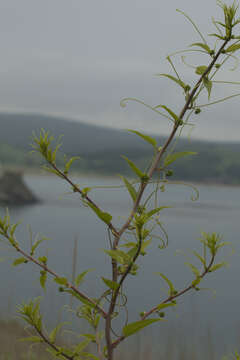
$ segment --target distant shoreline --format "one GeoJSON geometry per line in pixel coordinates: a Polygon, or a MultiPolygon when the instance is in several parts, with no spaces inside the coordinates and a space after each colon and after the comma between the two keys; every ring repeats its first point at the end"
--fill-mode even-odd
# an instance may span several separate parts
{"type": "MultiPolygon", "coordinates": [[[[24,175],[33,176],[42,176],[44,177],[53,176],[53,174],[49,173],[45,170],[41,168],[29,167],[18,166],[14,166],[10,165],[11,166],[2,166],[0,169],[0,176],[5,171],[7,170],[18,171],[23,173],[23,177],[24,175]]],[[[87,172],[80,172],[72,171],[70,173],[72,177],[83,177],[96,178],[113,179],[115,180],[119,178],[119,181],[121,181],[119,176],[118,175],[103,173],[99,173],[91,171],[87,172]]],[[[192,182],[188,180],[184,180],[177,179],[172,181],[180,181],[190,185],[199,186],[207,186],[212,187],[210,186],[219,187],[229,187],[236,188],[240,187],[240,183],[238,184],[229,184],[209,181],[197,182],[192,182]]]]}

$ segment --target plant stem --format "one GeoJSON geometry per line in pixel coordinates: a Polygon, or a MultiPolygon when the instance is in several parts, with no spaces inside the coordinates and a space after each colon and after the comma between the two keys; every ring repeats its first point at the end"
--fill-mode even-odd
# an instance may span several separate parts
{"type": "MultiPolygon", "coordinates": [[[[114,234],[115,236],[113,244],[113,250],[117,249],[120,239],[123,234],[128,228],[140,204],[144,191],[152,177],[158,166],[162,158],[172,141],[187,111],[191,108],[191,104],[197,91],[204,79],[212,69],[222,52],[226,45],[230,40],[230,38],[225,40],[212,60],[204,72],[200,77],[196,84],[189,95],[182,109],[178,118],[178,121],[174,123],[172,130],[168,138],[162,148],[158,151],[152,164],[147,174],[149,180],[141,183],[139,188],[137,197],[133,206],[133,208],[126,222],[118,232],[114,234]]],[[[120,290],[120,285],[114,293],[113,291],[111,300],[106,319],[105,330],[105,335],[107,348],[108,352],[107,359],[109,360],[113,360],[113,349],[117,346],[120,341],[112,343],[111,336],[111,327],[112,315],[114,311],[116,303],[117,298],[120,290]]],[[[117,263],[113,258],[112,263],[112,279],[115,283],[118,277],[117,270],[117,263]]],[[[132,267],[128,267],[122,277],[119,284],[122,285],[126,277],[129,273],[132,267]]],[[[191,285],[182,291],[179,295],[175,295],[175,297],[182,295],[193,287],[191,285]]],[[[136,257],[134,257],[134,262],[136,260],[140,252],[140,250],[136,257]]],[[[170,301],[169,298],[165,301],[170,301]]]]}

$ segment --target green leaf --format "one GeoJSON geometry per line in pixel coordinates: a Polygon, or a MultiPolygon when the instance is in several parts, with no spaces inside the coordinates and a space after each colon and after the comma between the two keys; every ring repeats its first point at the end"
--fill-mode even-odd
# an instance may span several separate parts
{"type": "Polygon", "coordinates": [[[70,158],[68,162],[65,163],[64,172],[66,174],[68,173],[71,166],[73,162],[80,159],[80,158],[79,156],[75,156],[75,157],[70,158]]]}
{"type": "Polygon", "coordinates": [[[217,270],[225,266],[227,266],[227,263],[225,262],[221,262],[223,263],[219,263],[217,264],[212,266],[209,271],[212,272],[217,270]]]}
{"type": "Polygon", "coordinates": [[[146,212],[146,217],[149,219],[154,215],[158,213],[162,210],[166,208],[172,208],[169,206],[162,206],[157,208],[156,208],[152,210],[147,213],[146,212]]]}
{"type": "Polygon", "coordinates": [[[163,76],[168,78],[173,81],[179,85],[185,90],[186,86],[186,84],[184,82],[177,78],[173,76],[168,74],[161,73],[159,74],[155,74],[158,76],[163,76]]]}
{"type": "Polygon", "coordinates": [[[55,343],[56,339],[56,337],[58,333],[64,324],[68,323],[66,322],[62,323],[61,323],[56,326],[51,332],[49,335],[49,339],[51,343],[55,343]]]}
{"type": "Polygon", "coordinates": [[[203,83],[206,89],[207,89],[208,95],[208,100],[210,100],[210,98],[212,87],[212,81],[211,81],[206,77],[203,78],[203,83]]]}
{"type": "Polygon", "coordinates": [[[134,187],[133,186],[125,177],[121,176],[121,178],[123,181],[133,201],[134,202],[135,202],[137,197],[137,193],[134,187]]]}
{"type": "Polygon", "coordinates": [[[47,239],[43,238],[38,240],[33,244],[33,245],[31,249],[31,256],[34,255],[36,249],[40,244],[42,242],[47,239]]]}
{"type": "Polygon", "coordinates": [[[205,50],[210,54],[211,52],[211,50],[207,44],[203,43],[194,43],[190,45],[190,47],[195,46],[201,47],[201,48],[205,50]]]}
{"type": "Polygon", "coordinates": [[[117,290],[119,286],[119,284],[115,282],[110,280],[103,277],[101,277],[101,278],[106,285],[111,289],[113,290],[117,290]]]}
{"type": "Polygon", "coordinates": [[[142,320],[130,323],[127,325],[123,327],[123,335],[126,337],[130,336],[135,333],[139,331],[145,327],[150,325],[151,324],[163,320],[161,319],[144,319],[146,320],[142,320]]]}
{"type": "Polygon", "coordinates": [[[92,203],[88,202],[87,204],[96,214],[99,218],[100,219],[105,223],[108,225],[111,223],[112,218],[111,214],[102,211],[94,205],[92,203]]]}
{"type": "Polygon", "coordinates": [[[144,253],[146,248],[151,244],[152,240],[151,237],[150,239],[142,242],[141,251],[141,253],[144,253]]]}
{"type": "Polygon", "coordinates": [[[199,75],[200,75],[204,74],[207,69],[207,66],[198,66],[196,69],[195,73],[199,75]]]}
{"type": "Polygon", "coordinates": [[[47,278],[47,272],[45,271],[40,271],[40,285],[41,285],[44,290],[45,288],[45,286],[47,278]]]}
{"type": "Polygon", "coordinates": [[[68,282],[67,278],[63,277],[55,277],[54,280],[57,284],[63,285],[67,286],[68,284],[68,282]]]}
{"type": "Polygon", "coordinates": [[[240,49],[240,44],[233,44],[229,46],[225,51],[226,53],[230,52],[234,52],[240,49]]]}
{"type": "Polygon", "coordinates": [[[80,353],[88,346],[91,341],[90,339],[87,339],[83,341],[74,347],[75,352],[80,353]]]}
{"type": "Polygon", "coordinates": [[[226,39],[224,37],[219,35],[220,34],[213,33],[211,34],[209,34],[209,36],[213,36],[218,38],[222,40],[226,39]]]}
{"type": "Polygon", "coordinates": [[[141,179],[144,177],[144,173],[142,173],[140,169],[130,160],[127,157],[123,156],[122,157],[128,164],[136,175],[141,179]]]}
{"type": "Polygon", "coordinates": [[[27,263],[29,261],[27,260],[23,257],[15,259],[12,265],[15,266],[19,265],[23,263],[27,263]]]}
{"type": "Polygon", "coordinates": [[[12,238],[14,234],[17,227],[20,223],[19,222],[17,223],[12,225],[10,229],[10,235],[12,238]]]}
{"type": "Polygon", "coordinates": [[[19,339],[19,341],[24,342],[28,342],[39,343],[44,342],[44,340],[38,336],[30,336],[32,337],[28,337],[19,339]]]}
{"type": "Polygon", "coordinates": [[[188,262],[185,262],[186,265],[188,265],[194,274],[195,275],[198,277],[200,276],[200,273],[198,269],[192,264],[188,262]]]}
{"type": "Polygon", "coordinates": [[[133,130],[129,129],[127,129],[128,131],[137,135],[153,146],[155,148],[157,147],[157,143],[156,139],[153,138],[138,131],[133,130]]]}
{"type": "Polygon", "coordinates": [[[161,310],[166,308],[169,307],[176,306],[176,304],[174,303],[168,303],[164,304],[160,304],[157,306],[157,310],[161,310]]]}
{"type": "Polygon", "coordinates": [[[84,304],[91,307],[91,308],[95,308],[95,305],[89,301],[73,290],[69,289],[64,289],[64,292],[67,293],[71,294],[72,296],[76,298],[84,304]]]}
{"type": "Polygon", "coordinates": [[[85,337],[89,339],[93,342],[96,342],[96,335],[92,334],[81,334],[82,337],[85,337]]]}
{"type": "Polygon", "coordinates": [[[127,264],[131,261],[131,257],[127,254],[124,252],[120,250],[104,250],[104,252],[110,256],[112,258],[118,262],[123,265],[127,264]]]}
{"type": "Polygon", "coordinates": [[[206,262],[204,258],[199,254],[195,251],[193,251],[193,253],[200,261],[203,265],[205,267],[206,266],[206,262]]]}
{"type": "Polygon", "coordinates": [[[41,263],[46,264],[47,264],[47,257],[45,256],[41,256],[43,257],[39,257],[38,259],[41,263]]]}
{"type": "Polygon", "coordinates": [[[53,169],[46,165],[43,165],[42,168],[46,171],[54,174],[58,176],[59,177],[64,179],[65,178],[61,175],[62,174],[57,171],[58,170],[53,169]]]}
{"type": "Polygon", "coordinates": [[[175,289],[172,282],[163,274],[159,272],[155,273],[158,275],[159,275],[165,280],[169,287],[170,293],[170,295],[174,294],[175,290],[175,289]]]}
{"type": "Polygon", "coordinates": [[[75,284],[78,288],[80,285],[83,281],[85,276],[90,272],[94,270],[95,269],[89,269],[81,273],[76,277],[75,282],[75,284]]]}
{"type": "Polygon", "coordinates": [[[166,167],[170,165],[170,164],[174,162],[178,159],[189,155],[194,155],[198,154],[195,152],[186,151],[182,152],[178,152],[171,154],[167,155],[165,159],[164,160],[164,167],[166,167]]]}
{"type": "Polygon", "coordinates": [[[174,121],[178,122],[179,118],[178,117],[171,109],[164,105],[158,105],[154,108],[156,109],[160,107],[161,108],[165,109],[167,111],[174,121]]]}

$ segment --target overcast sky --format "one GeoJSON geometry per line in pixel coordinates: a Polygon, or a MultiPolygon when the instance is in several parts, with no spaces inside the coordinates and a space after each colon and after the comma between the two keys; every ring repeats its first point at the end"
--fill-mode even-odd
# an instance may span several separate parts
{"type": "MultiPolygon", "coordinates": [[[[169,53],[187,48],[190,43],[202,41],[188,21],[175,10],[179,8],[189,14],[206,34],[216,32],[211,22],[211,16],[221,19],[222,15],[214,0],[94,0],[0,0],[0,111],[24,111],[59,115],[90,123],[121,128],[132,128],[162,135],[169,131],[169,122],[136,103],[129,103],[126,108],[121,108],[119,104],[123,97],[136,97],[152,105],[166,104],[178,113],[183,103],[184,98],[179,87],[167,79],[155,76],[156,73],[168,72],[174,75],[165,58],[169,53]]],[[[240,96],[228,102],[205,108],[201,115],[192,119],[196,125],[192,133],[193,138],[197,138],[239,141],[240,129],[240,96]]],[[[212,100],[240,91],[240,86],[218,84],[213,92],[212,100]]],[[[197,78],[193,69],[182,65],[180,56],[174,60],[185,82],[193,83],[197,78]]],[[[219,72],[216,79],[240,81],[240,70],[232,71],[233,61],[228,64],[225,72],[219,72]]],[[[204,55],[197,59],[196,55],[189,53],[186,60],[191,65],[204,65],[210,60],[204,55]]],[[[204,104],[208,99],[206,95],[200,100],[204,104]]],[[[212,45],[214,38],[209,38],[212,45]]]]}

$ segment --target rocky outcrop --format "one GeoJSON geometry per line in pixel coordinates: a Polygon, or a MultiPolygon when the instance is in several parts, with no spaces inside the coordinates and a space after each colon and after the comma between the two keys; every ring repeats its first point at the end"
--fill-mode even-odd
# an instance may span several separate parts
{"type": "Polygon", "coordinates": [[[13,171],[5,171],[3,175],[1,176],[0,181],[0,204],[7,205],[18,205],[33,204],[39,202],[39,200],[32,192],[27,186],[24,181],[22,172],[18,171],[19,172],[13,171]]]}

